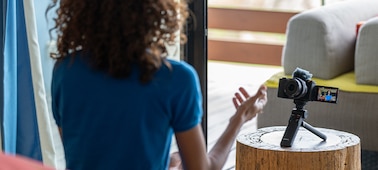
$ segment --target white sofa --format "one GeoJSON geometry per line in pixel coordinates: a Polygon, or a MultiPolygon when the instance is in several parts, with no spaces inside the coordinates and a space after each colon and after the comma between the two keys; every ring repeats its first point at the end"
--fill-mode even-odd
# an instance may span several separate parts
{"type": "Polygon", "coordinates": [[[290,74],[299,66],[306,70],[310,70],[316,77],[324,79],[330,79],[353,70],[354,66],[354,57],[356,37],[356,26],[358,22],[368,20],[378,15],[378,0],[346,0],[340,2],[317,8],[303,12],[291,18],[289,21],[287,29],[287,41],[284,47],[282,61],[285,73],[290,74]]]}
{"type": "Polygon", "coordinates": [[[311,72],[317,85],[339,87],[340,89],[337,104],[329,104],[318,102],[308,102],[305,108],[308,110],[309,116],[306,121],[316,127],[321,127],[339,130],[349,132],[355,134],[361,138],[361,148],[365,150],[378,151],[378,75],[378,22],[378,4],[378,0],[346,0],[341,2],[303,12],[290,19],[287,29],[287,40],[283,50],[282,62],[283,72],[274,76],[267,82],[268,86],[268,103],[264,110],[264,114],[258,115],[258,128],[281,125],[286,126],[293,107],[295,106],[292,99],[285,99],[277,97],[278,78],[290,76],[297,66],[311,72]],[[361,21],[367,22],[360,28],[358,36],[356,34],[356,24],[361,21]]]}

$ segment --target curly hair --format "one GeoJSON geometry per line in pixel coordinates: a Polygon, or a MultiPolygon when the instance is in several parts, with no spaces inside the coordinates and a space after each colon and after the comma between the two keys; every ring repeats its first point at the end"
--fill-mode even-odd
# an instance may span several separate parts
{"type": "MultiPolygon", "coordinates": [[[[117,78],[127,77],[131,72],[131,64],[138,64],[141,70],[140,81],[145,82],[151,80],[152,76],[160,67],[164,63],[167,52],[165,45],[177,43],[176,37],[179,30],[179,40],[181,44],[185,43],[187,37],[183,33],[183,26],[189,15],[188,10],[188,2],[184,0],[60,0],[59,5],[56,11],[57,16],[54,19],[55,25],[50,31],[56,31],[57,35],[57,54],[51,55],[58,62],[64,59],[67,55],[81,51],[89,57],[90,64],[96,69],[105,71],[110,75],[117,78]]],[[[58,0],[53,0],[47,9],[45,13],[57,6],[58,0]]]]}

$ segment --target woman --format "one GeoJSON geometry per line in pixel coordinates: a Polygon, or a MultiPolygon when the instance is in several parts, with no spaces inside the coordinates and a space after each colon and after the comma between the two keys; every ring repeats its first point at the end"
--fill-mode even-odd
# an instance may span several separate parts
{"type": "MultiPolygon", "coordinates": [[[[184,62],[177,62],[165,58],[167,51],[164,45],[176,43],[175,33],[183,29],[183,25],[188,16],[187,2],[174,0],[129,0],[125,1],[113,0],[60,0],[54,29],[58,34],[58,53],[52,57],[57,59],[54,70],[52,84],[52,103],[53,113],[61,132],[66,158],[67,168],[72,170],[81,169],[167,169],[169,165],[169,152],[172,134],[176,137],[182,165],[185,169],[221,169],[225,162],[230,149],[241,126],[262,110],[267,101],[265,86],[261,86],[256,95],[251,96],[241,87],[240,92],[235,94],[233,101],[237,110],[230,120],[229,125],[212,150],[207,153],[203,134],[200,123],[202,115],[202,98],[197,74],[191,66],[184,62]]],[[[186,37],[181,32],[180,42],[184,44],[186,37]]],[[[48,10],[55,6],[58,2],[54,0],[48,10]]],[[[173,162],[172,166],[182,166],[173,162]]]]}

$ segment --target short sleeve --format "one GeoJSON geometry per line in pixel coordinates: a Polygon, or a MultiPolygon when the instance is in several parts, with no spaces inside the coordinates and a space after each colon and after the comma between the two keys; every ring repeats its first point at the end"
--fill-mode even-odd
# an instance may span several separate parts
{"type": "Polygon", "coordinates": [[[60,90],[59,85],[60,87],[61,76],[59,76],[59,68],[58,70],[59,64],[55,63],[54,70],[53,68],[53,73],[51,85],[51,100],[52,100],[51,104],[53,116],[55,120],[58,127],[61,127],[60,118],[61,117],[59,113],[60,113],[59,108],[58,110],[58,106],[60,95],[60,90]]]}
{"type": "Polygon", "coordinates": [[[188,130],[194,127],[200,123],[202,119],[203,112],[202,107],[202,97],[199,79],[197,74],[193,67],[188,64],[184,62],[181,62],[181,67],[173,67],[174,76],[177,81],[175,81],[174,90],[175,96],[172,98],[173,102],[173,108],[172,127],[175,132],[180,132],[188,130]]]}

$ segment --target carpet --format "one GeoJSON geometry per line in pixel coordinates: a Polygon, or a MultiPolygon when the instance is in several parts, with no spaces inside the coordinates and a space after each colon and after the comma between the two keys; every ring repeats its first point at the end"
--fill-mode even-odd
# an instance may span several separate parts
{"type": "Polygon", "coordinates": [[[361,164],[362,170],[378,170],[378,152],[365,150],[362,150],[361,153],[361,164]]]}

